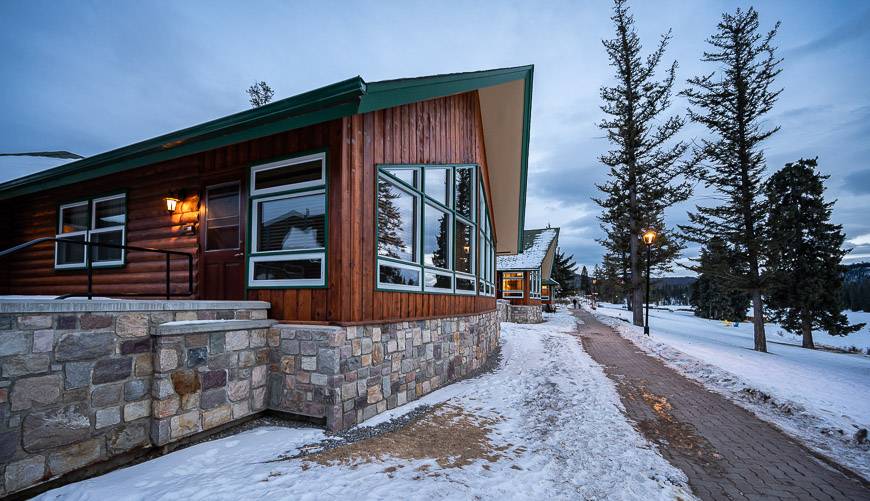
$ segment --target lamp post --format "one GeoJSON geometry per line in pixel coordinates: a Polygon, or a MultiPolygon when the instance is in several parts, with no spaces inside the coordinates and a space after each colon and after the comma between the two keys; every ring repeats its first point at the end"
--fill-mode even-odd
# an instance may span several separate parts
{"type": "Polygon", "coordinates": [[[649,330],[650,288],[651,249],[652,244],[656,241],[657,233],[652,229],[648,229],[643,233],[642,238],[647,247],[646,272],[646,317],[644,325],[644,334],[649,336],[650,332],[649,330]]]}

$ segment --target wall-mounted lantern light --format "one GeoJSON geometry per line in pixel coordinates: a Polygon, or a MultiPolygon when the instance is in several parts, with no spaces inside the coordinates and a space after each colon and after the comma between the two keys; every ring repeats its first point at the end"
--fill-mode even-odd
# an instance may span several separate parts
{"type": "Polygon", "coordinates": [[[175,195],[171,195],[162,198],[165,203],[166,201],[166,212],[175,212],[175,208],[178,207],[178,203],[182,200],[175,195]]]}
{"type": "Polygon", "coordinates": [[[172,192],[163,199],[164,200],[167,212],[174,213],[183,196],[181,193],[176,192],[172,192]]]}

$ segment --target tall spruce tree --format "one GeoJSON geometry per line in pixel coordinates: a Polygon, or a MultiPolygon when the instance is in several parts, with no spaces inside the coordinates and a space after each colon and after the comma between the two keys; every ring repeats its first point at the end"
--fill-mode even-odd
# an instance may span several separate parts
{"type": "Polygon", "coordinates": [[[776,76],[781,72],[773,43],[779,24],[765,34],[759,32],[758,14],[752,7],[745,11],[738,9],[735,14],[724,13],[715,33],[707,41],[712,48],[704,53],[701,61],[716,64],[716,71],[689,79],[689,87],[684,93],[692,106],[689,111],[691,120],[705,126],[711,136],[701,140],[695,152],[701,161],[696,172],[701,181],[718,192],[722,204],[714,207],[696,207],[696,212],[689,214],[690,225],[681,226],[688,240],[703,243],[718,235],[734,248],[745,272],[737,281],[737,286],[752,296],[755,351],[766,351],[762,298],[763,288],[761,275],[764,232],[763,223],[766,211],[762,188],[766,162],[761,144],[780,128],[766,126],[765,117],[771,110],[782,89],[772,89],[776,76]]]}
{"type": "MultiPolygon", "coordinates": [[[[639,236],[645,228],[655,228],[662,236],[671,234],[664,222],[665,208],[688,199],[692,186],[682,178],[685,167],[681,159],[688,146],[685,142],[672,140],[686,122],[679,116],[666,116],[671,101],[677,63],[673,63],[665,69],[663,79],[657,80],[657,72],[671,37],[670,32],[662,36],[655,50],[644,58],[643,48],[625,0],[615,0],[612,19],[616,37],[602,42],[615,73],[616,85],[601,87],[602,109],[606,116],[599,124],[614,148],[599,158],[609,169],[609,181],[597,186],[605,195],[596,201],[604,210],[602,215],[609,251],[627,256],[634,325],[642,325],[643,277],[644,264],[639,236]]],[[[652,264],[671,263],[683,246],[673,237],[659,241],[652,264]]]]}
{"type": "Polygon", "coordinates": [[[689,268],[698,273],[698,280],[692,284],[691,289],[690,303],[693,307],[695,315],[704,318],[720,320],[743,321],[750,303],[750,297],[746,292],[735,287],[735,282],[742,274],[738,268],[740,263],[735,254],[721,238],[715,237],[709,241],[701,252],[698,265],[689,268]]]}
{"type": "Polygon", "coordinates": [[[795,163],[790,163],[770,177],[765,186],[769,209],[767,222],[766,249],[768,260],[764,276],[767,287],[768,306],[774,313],[775,318],[786,331],[802,334],[802,347],[814,349],[812,330],[818,327],[833,335],[846,335],[862,328],[864,324],[850,325],[842,309],[840,293],[843,283],[842,257],[847,253],[842,247],[845,237],[840,225],[831,224],[830,218],[834,202],[824,201],[824,182],[828,177],[817,173],[817,159],[802,159],[795,163]]]}
{"type": "Polygon", "coordinates": [[[573,280],[574,272],[576,265],[573,259],[573,255],[567,255],[557,248],[554,259],[552,277],[555,280],[560,284],[560,297],[573,296],[576,292],[573,280]]]}

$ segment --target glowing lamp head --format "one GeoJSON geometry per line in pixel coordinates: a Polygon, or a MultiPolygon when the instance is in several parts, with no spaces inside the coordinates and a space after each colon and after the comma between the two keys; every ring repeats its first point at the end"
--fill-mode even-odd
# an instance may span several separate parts
{"type": "Polygon", "coordinates": [[[177,207],[180,200],[177,196],[172,195],[170,196],[164,197],[167,212],[174,213],[177,207]]]}
{"type": "Polygon", "coordinates": [[[655,242],[657,235],[657,233],[652,229],[648,229],[643,233],[642,238],[645,244],[647,245],[651,245],[655,242]]]}

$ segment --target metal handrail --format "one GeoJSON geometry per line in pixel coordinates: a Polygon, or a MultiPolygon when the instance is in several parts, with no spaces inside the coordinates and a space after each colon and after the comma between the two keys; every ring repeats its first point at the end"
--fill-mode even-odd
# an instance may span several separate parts
{"type": "MultiPolygon", "coordinates": [[[[166,292],[165,296],[167,300],[174,296],[189,296],[193,294],[193,254],[188,252],[176,251],[144,247],[74,240],[68,238],[42,237],[12,247],[8,249],[0,251],[0,259],[43,242],[57,242],[87,246],[86,258],[87,280],[87,294],[76,293],[64,294],[55,299],[64,299],[72,297],[86,296],[89,300],[93,299],[93,257],[92,246],[135,251],[157,253],[165,255],[165,264],[166,292]],[[172,294],[170,277],[171,267],[170,257],[173,255],[186,257],[188,264],[188,292],[172,294]]],[[[137,293],[127,293],[119,295],[132,297],[139,296],[153,296],[153,294],[137,293]]]]}

